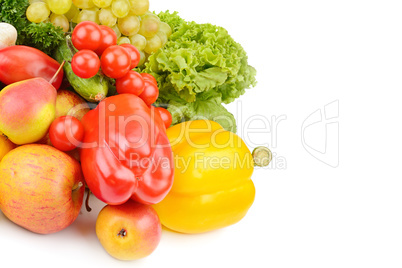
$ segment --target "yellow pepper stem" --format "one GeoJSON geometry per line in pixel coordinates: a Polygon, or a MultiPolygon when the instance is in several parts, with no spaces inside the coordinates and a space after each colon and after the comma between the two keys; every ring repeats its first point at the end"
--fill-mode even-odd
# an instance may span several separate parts
{"type": "Polygon", "coordinates": [[[255,166],[263,167],[268,166],[272,159],[272,153],[268,148],[263,146],[258,146],[260,147],[256,147],[253,151],[252,154],[255,166]]]}

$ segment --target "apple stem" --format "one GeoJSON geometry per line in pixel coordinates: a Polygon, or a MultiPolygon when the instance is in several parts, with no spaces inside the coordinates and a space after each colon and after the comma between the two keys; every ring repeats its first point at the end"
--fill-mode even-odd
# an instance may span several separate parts
{"type": "Polygon", "coordinates": [[[50,84],[52,84],[56,79],[58,75],[62,69],[65,63],[65,60],[63,60],[63,61],[54,75],[49,81],[50,84]]]}
{"type": "Polygon", "coordinates": [[[85,190],[87,190],[87,195],[85,201],[85,205],[87,212],[89,212],[93,209],[89,206],[89,197],[91,194],[91,192],[89,188],[85,190]]]}
{"type": "Polygon", "coordinates": [[[72,189],[73,193],[74,192],[80,189],[83,185],[84,184],[80,181],[75,188],[72,189]]]}

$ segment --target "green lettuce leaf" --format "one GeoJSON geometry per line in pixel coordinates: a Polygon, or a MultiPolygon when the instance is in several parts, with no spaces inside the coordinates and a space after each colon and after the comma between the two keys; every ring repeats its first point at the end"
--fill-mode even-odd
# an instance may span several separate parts
{"type": "Polygon", "coordinates": [[[166,107],[172,115],[172,125],[174,125],[185,121],[203,119],[215,121],[221,125],[224,129],[236,133],[236,124],[234,116],[222,105],[222,101],[220,95],[214,91],[205,92],[197,96],[197,101],[195,102],[189,103],[185,101],[172,91],[172,94],[163,96],[168,99],[159,98],[157,102],[158,106],[166,107]]]}
{"type": "Polygon", "coordinates": [[[143,71],[151,74],[157,79],[160,93],[158,103],[166,105],[174,115],[173,125],[183,121],[205,118],[222,124],[225,129],[235,131],[236,127],[234,117],[223,107],[221,103],[229,103],[245,93],[246,89],[256,85],[256,70],[248,64],[246,53],[240,44],[234,41],[224,28],[210,24],[198,24],[194,22],[186,22],[178,16],[177,12],[171,13],[167,12],[158,13],[159,18],[171,26],[173,33],[166,44],[154,54],[150,55],[143,71]]]}

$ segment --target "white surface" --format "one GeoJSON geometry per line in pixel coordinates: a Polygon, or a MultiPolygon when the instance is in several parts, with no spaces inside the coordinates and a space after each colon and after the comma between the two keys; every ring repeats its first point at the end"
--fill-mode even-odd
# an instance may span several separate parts
{"type": "MultiPolygon", "coordinates": [[[[2,263],[18,267],[33,265],[37,267],[115,267],[261,267],[283,268],[298,267],[402,267],[402,206],[400,156],[402,135],[400,94],[402,66],[401,9],[400,1],[365,1],[349,0],[327,1],[256,1],[215,1],[151,0],[151,10],[177,10],[182,17],[199,22],[208,22],[225,27],[229,32],[248,52],[250,64],[258,70],[258,86],[250,90],[235,103],[227,105],[231,112],[241,114],[243,122],[239,127],[245,129],[247,119],[259,114],[272,123],[272,116],[285,119],[276,124],[276,136],[271,133],[250,134],[246,139],[249,144],[268,144],[278,160],[270,169],[257,169],[252,177],[257,191],[255,202],[247,215],[240,223],[222,230],[200,235],[183,235],[164,231],[160,245],[151,256],[136,262],[121,262],[110,257],[98,243],[94,230],[96,215],[103,204],[91,202],[95,209],[90,213],[83,212],[73,225],[61,232],[51,235],[37,235],[24,230],[11,223],[0,214],[0,248],[2,263]],[[331,103],[327,108],[327,117],[333,117],[325,135],[325,123],[308,126],[317,114],[309,118],[311,114],[331,103]],[[339,166],[337,160],[337,126],[339,126],[339,166]],[[323,150],[326,141],[328,150],[324,155],[313,150],[323,150]],[[305,119],[304,144],[302,142],[302,126],[305,119]],[[339,118],[337,112],[337,100],[339,105],[339,118]],[[239,112],[239,100],[243,108],[239,112]],[[331,167],[318,159],[337,167],[331,167]]],[[[264,127],[262,120],[253,122],[250,127],[264,127]]]]}

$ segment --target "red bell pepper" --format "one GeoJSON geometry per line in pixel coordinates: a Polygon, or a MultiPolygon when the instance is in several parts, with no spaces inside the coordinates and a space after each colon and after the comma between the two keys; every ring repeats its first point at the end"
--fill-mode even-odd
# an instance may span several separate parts
{"type": "MultiPolygon", "coordinates": [[[[59,69],[60,65],[57,61],[38,49],[21,45],[17,45],[4,48],[0,50],[0,81],[7,85],[24,80],[32,78],[41,77],[49,82],[59,69]]],[[[63,80],[63,70],[61,70],[51,84],[58,90],[63,80]]]]}
{"type": "Polygon", "coordinates": [[[96,108],[88,112],[82,119],[85,134],[80,151],[80,156],[83,173],[88,187],[97,198],[106,203],[114,205],[125,203],[129,198],[144,204],[156,204],[164,198],[172,187],[174,171],[173,157],[171,147],[166,134],[166,129],[160,115],[155,109],[151,109],[138,97],[132,94],[121,94],[109,97],[100,102],[96,108]]]}

